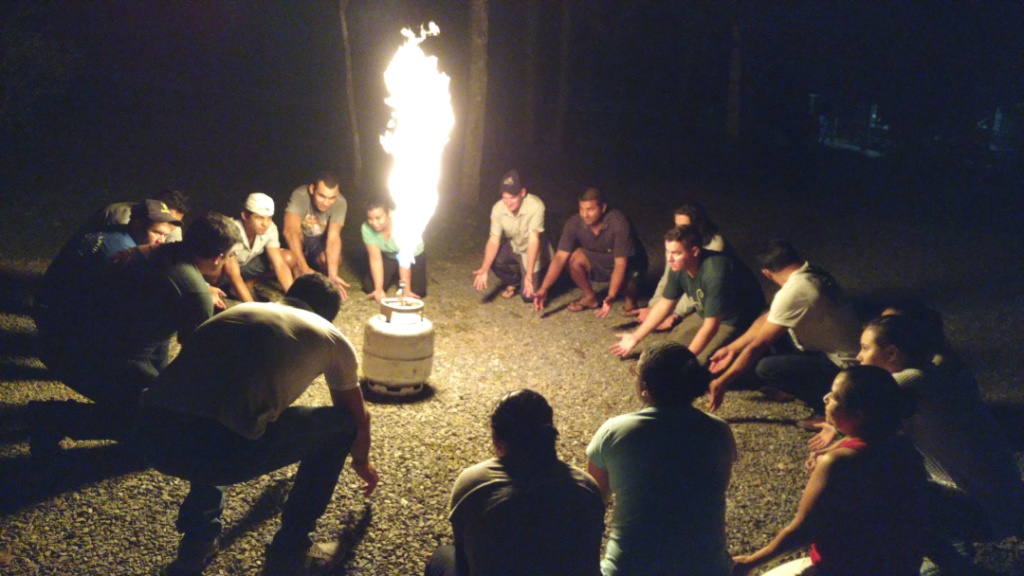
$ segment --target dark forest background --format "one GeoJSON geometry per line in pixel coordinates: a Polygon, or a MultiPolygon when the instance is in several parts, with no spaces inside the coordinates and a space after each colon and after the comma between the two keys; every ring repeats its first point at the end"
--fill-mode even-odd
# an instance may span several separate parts
{"type": "MultiPolygon", "coordinates": [[[[802,185],[827,158],[829,178],[857,178],[868,196],[896,189],[918,201],[913,190],[959,188],[958,182],[992,181],[983,203],[1014,201],[1018,191],[1024,92],[1024,4],[1018,2],[727,2],[490,0],[488,10],[487,94],[480,188],[487,190],[508,165],[571,187],[587,182],[605,185],[656,178],[686,182],[736,178],[760,187],[802,185]],[[886,158],[871,161],[854,153],[827,153],[816,139],[822,118],[864,122],[873,107],[885,128],[886,158]],[[738,132],[727,131],[730,85],[738,98],[738,132]],[[567,78],[565,117],[558,117],[559,74],[567,78]],[[991,147],[996,111],[1003,119],[1001,149],[991,147]],[[730,84],[733,58],[739,59],[739,81],[730,84]],[[559,59],[565,41],[568,59],[559,59]]],[[[345,95],[344,50],[338,1],[254,2],[5,2],[0,9],[0,80],[3,84],[0,130],[3,224],[31,221],[60,233],[103,202],[138,198],[165,186],[191,191],[199,208],[233,211],[236,199],[253,190],[264,190],[280,200],[319,166],[332,165],[349,178],[354,158],[345,95]],[[58,205],[40,189],[60,195],[58,205]]],[[[398,30],[435,20],[442,33],[423,44],[450,76],[457,117],[442,193],[454,198],[464,151],[470,35],[470,1],[353,0],[345,3],[364,179],[345,182],[345,195],[358,198],[382,187],[388,162],[376,139],[388,120],[381,74],[402,39],[398,30]]],[[[56,249],[11,239],[0,246],[0,256],[46,256],[56,249]]]]}

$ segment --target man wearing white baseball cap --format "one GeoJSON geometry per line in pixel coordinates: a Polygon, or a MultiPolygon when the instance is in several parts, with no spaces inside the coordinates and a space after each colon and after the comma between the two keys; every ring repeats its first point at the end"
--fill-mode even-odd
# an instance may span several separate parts
{"type": "Polygon", "coordinates": [[[273,221],[275,206],[272,197],[260,192],[253,192],[247,197],[239,218],[233,220],[242,235],[242,242],[236,246],[233,258],[226,262],[221,282],[225,284],[229,281],[238,299],[244,302],[254,301],[251,291],[257,281],[275,276],[280,284],[283,292],[287,292],[294,279],[292,271],[295,264],[293,255],[288,251],[281,248],[278,230],[273,221]]]}

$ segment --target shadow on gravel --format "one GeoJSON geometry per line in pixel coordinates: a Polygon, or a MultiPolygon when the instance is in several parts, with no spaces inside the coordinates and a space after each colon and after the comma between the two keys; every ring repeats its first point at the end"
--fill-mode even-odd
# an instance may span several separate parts
{"type": "Polygon", "coordinates": [[[25,457],[6,458],[0,461],[0,514],[7,515],[65,493],[75,491],[92,483],[144,469],[144,465],[126,446],[119,444],[111,444],[95,447],[60,450],[58,454],[44,459],[25,457]]]}
{"type": "Polygon", "coordinates": [[[426,401],[434,397],[436,393],[435,389],[427,383],[424,383],[422,389],[417,393],[405,395],[389,395],[373,391],[368,386],[368,381],[364,380],[360,382],[365,400],[376,404],[389,404],[393,405],[410,404],[426,401]]]}
{"type": "Polygon", "coordinates": [[[250,508],[246,514],[221,535],[221,548],[226,549],[246,532],[274,518],[279,514],[281,505],[284,501],[292,481],[291,477],[277,479],[262,492],[250,508]]]}
{"type": "Polygon", "coordinates": [[[41,276],[36,272],[7,263],[1,263],[0,268],[0,311],[12,313],[27,313],[31,310],[32,296],[35,289],[35,285],[41,276]]]}

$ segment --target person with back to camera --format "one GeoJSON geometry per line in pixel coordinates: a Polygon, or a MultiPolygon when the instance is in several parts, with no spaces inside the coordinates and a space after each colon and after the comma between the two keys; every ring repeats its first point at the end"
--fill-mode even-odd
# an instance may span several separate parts
{"type": "Polygon", "coordinates": [[[367,221],[362,224],[361,233],[368,255],[368,272],[363,276],[362,287],[368,298],[372,298],[379,303],[385,297],[388,287],[397,280],[404,282],[406,287],[404,295],[413,298],[424,298],[427,294],[427,261],[422,241],[413,251],[415,260],[410,267],[402,266],[398,260],[399,247],[392,234],[393,230],[392,205],[389,199],[379,196],[367,201],[367,221]]]}
{"type": "MultiPolygon", "coordinates": [[[[940,568],[956,573],[970,568],[971,554],[969,542],[998,540],[1020,534],[1024,515],[1024,486],[1006,439],[984,402],[973,378],[955,378],[951,371],[933,364],[942,337],[922,318],[909,314],[890,314],[871,321],[863,331],[858,359],[862,364],[881,368],[891,373],[899,385],[918,394],[920,399],[917,409],[904,426],[903,432],[923,455],[932,481],[929,485],[929,520],[926,555],[940,568]]],[[[836,430],[827,427],[808,444],[817,449],[832,440],[836,430]]],[[[944,363],[956,364],[947,351],[944,363]]]]}
{"type": "Polygon", "coordinates": [[[706,393],[709,376],[690,350],[677,342],[665,341],[644,350],[637,365],[636,394],[646,407],[641,411],[613,417],[601,426],[587,447],[588,469],[608,500],[614,493],[615,501],[608,545],[601,564],[603,576],[643,574],[698,574],[712,576],[729,574],[731,563],[727,549],[725,525],[726,492],[737,455],[733,433],[727,423],[692,406],[693,401],[706,393]]]}
{"type": "Polygon", "coordinates": [[[294,482],[282,509],[280,526],[266,549],[265,574],[329,574],[345,557],[345,550],[336,543],[314,543],[309,536],[329,504],[348,455],[368,497],[374,490],[380,478],[370,458],[371,439],[370,418],[358,383],[358,360],[352,343],[332,323],[342,302],[337,286],[320,273],[297,277],[283,300],[277,303],[241,303],[203,323],[183,344],[180,354],[142,396],[138,432],[142,449],[152,466],[161,472],[189,481],[190,490],[180,507],[175,528],[182,533],[176,559],[166,567],[166,575],[200,575],[219,550],[226,486],[247,481],[298,462],[294,482]],[[331,406],[291,405],[322,375],[330,394],[331,406]]]}
{"type": "Polygon", "coordinates": [[[925,518],[924,495],[928,476],[921,458],[909,441],[897,433],[902,421],[914,413],[914,393],[900,388],[890,374],[875,366],[857,366],[840,371],[824,399],[827,422],[848,436],[834,449],[812,460],[810,478],[801,498],[795,517],[768,545],[752,554],[734,557],[733,576],[744,576],[757,566],[787,552],[811,544],[810,557],[791,561],[768,572],[763,576],[918,576],[923,559],[922,548],[925,518]]]}
{"type": "Polygon", "coordinates": [[[440,546],[431,557],[425,571],[426,576],[598,576],[601,541],[604,528],[604,504],[598,487],[589,475],[557,458],[555,443],[558,433],[553,424],[553,411],[543,396],[531,390],[523,389],[508,393],[497,403],[490,418],[493,447],[496,456],[463,470],[452,489],[450,520],[454,536],[454,545],[440,546]]]}
{"type": "MultiPolygon", "coordinates": [[[[674,226],[690,226],[696,229],[703,240],[703,249],[718,252],[724,252],[731,255],[732,251],[719,231],[718,227],[710,220],[704,207],[696,202],[688,202],[683,204],[674,211],[673,220],[674,226]]],[[[668,317],[654,328],[655,331],[668,331],[681,320],[696,311],[695,302],[686,294],[682,294],[668,317]]],[[[624,312],[623,316],[636,316],[636,320],[641,324],[645,321],[653,306],[663,299],[666,286],[672,270],[667,260],[665,269],[653,295],[648,302],[647,306],[624,312]]]]}

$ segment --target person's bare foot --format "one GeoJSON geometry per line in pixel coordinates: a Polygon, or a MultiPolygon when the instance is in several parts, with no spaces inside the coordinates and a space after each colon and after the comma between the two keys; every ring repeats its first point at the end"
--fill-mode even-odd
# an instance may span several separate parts
{"type": "Polygon", "coordinates": [[[518,291],[518,287],[514,285],[507,285],[501,293],[502,298],[509,299],[515,296],[516,292],[518,291]]]}
{"type": "Polygon", "coordinates": [[[599,308],[599,303],[595,300],[588,300],[585,298],[581,298],[581,299],[569,304],[567,308],[571,311],[577,312],[590,309],[591,310],[599,308]]]}

